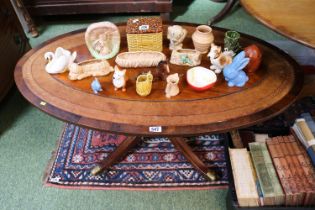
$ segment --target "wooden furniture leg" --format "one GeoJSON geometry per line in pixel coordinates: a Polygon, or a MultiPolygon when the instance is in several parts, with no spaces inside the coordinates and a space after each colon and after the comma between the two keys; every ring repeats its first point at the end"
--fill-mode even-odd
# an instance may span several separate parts
{"type": "Polygon", "coordinates": [[[94,167],[91,171],[92,176],[93,175],[96,175],[107,169],[115,163],[117,162],[126,156],[129,150],[134,147],[138,142],[142,139],[134,136],[128,136],[126,140],[125,140],[117,147],[115,151],[114,151],[103,161],[98,165],[94,167]]]}
{"type": "Polygon", "coordinates": [[[31,17],[24,5],[22,1],[23,0],[11,0],[11,3],[18,17],[23,28],[26,33],[31,33],[32,37],[37,37],[39,34],[31,17]]]}
{"type": "Polygon", "coordinates": [[[208,168],[199,158],[192,150],[186,142],[184,138],[180,137],[169,137],[170,141],[174,144],[175,148],[179,150],[194,167],[196,169],[205,177],[211,180],[212,181],[216,180],[216,175],[214,171],[208,169],[208,168]]]}
{"type": "MultiPolygon", "coordinates": [[[[180,137],[171,137],[170,140],[174,145],[176,149],[178,149],[194,167],[197,170],[201,173],[204,177],[213,181],[216,179],[216,175],[214,171],[208,169],[208,168],[199,158],[192,150],[186,142],[184,138],[180,137]]],[[[112,152],[109,157],[108,157],[98,165],[94,167],[91,171],[91,175],[96,175],[106,170],[115,163],[124,158],[130,149],[137,145],[141,138],[133,136],[130,136],[120,144],[115,151],[112,152]]]]}
{"type": "Polygon", "coordinates": [[[217,22],[218,22],[224,18],[224,16],[228,14],[234,5],[238,0],[227,0],[227,2],[223,8],[217,15],[213,17],[208,21],[208,25],[211,25],[217,22]]]}
{"type": "Polygon", "coordinates": [[[163,12],[165,13],[160,13],[160,16],[163,21],[170,21],[170,13],[168,12],[163,12]]]}

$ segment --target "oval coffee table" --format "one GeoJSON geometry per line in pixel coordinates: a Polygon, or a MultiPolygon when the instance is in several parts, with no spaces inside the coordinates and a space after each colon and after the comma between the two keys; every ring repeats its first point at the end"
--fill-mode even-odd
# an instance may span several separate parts
{"type": "MultiPolygon", "coordinates": [[[[202,92],[196,92],[188,86],[185,80],[185,73],[190,67],[170,65],[171,72],[178,72],[181,76],[180,87],[181,91],[179,95],[170,99],[166,98],[164,91],[166,84],[161,81],[153,83],[152,93],[146,97],[142,97],[136,94],[135,87],[136,76],[142,72],[150,70],[150,68],[134,69],[127,69],[129,79],[126,92],[115,91],[111,83],[112,75],[99,78],[104,91],[95,96],[90,88],[90,84],[93,78],[89,78],[78,81],[70,81],[67,77],[67,73],[56,75],[49,75],[44,69],[46,62],[43,54],[48,51],[53,51],[60,46],[71,51],[78,51],[77,62],[92,58],[84,42],[84,30],[79,30],[60,36],[46,42],[24,55],[17,64],[15,71],[15,79],[18,89],[29,102],[41,110],[59,119],[89,128],[124,134],[129,136],[116,150],[113,154],[91,172],[95,174],[107,168],[120,158],[141,139],[136,136],[168,136],[177,149],[181,150],[187,159],[203,174],[211,179],[216,177],[191,150],[182,137],[210,133],[227,131],[237,128],[249,126],[268,119],[284,111],[289,105],[295,101],[302,87],[303,81],[303,75],[297,63],[282,51],[263,41],[247,35],[241,34],[240,42],[243,47],[254,43],[263,51],[263,59],[259,70],[255,74],[250,74],[248,83],[242,88],[227,86],[222,74],[218,76],[218,81],[212,89],[202,92]]],[[[176,22],[188,30],[188,34],[184,42],[184,48],[193,48],[191,36],[197,25],[176,22]]],[[[121,52],[127,51],[125,24],[118,24],[121,35],[121,52]]],[[[214,28],[215,44],[223,45],[224,29],[214,28]]],[[[170,24],[164,24],[164,54],[170,58],[166,36],[167,28],[170,24]]],[[[206,67],[210,67],[210,61],[204,54],[201,65],[206,67]]],[[[109,60],[111,66],[115,65],[114,58],[109,60]]]]}

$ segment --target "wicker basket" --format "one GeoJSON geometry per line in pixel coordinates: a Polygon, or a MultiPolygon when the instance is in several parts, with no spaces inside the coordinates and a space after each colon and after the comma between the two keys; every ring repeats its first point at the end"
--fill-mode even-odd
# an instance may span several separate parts
{"type": "Polygon", "coordinates": [[[131,51],[160,51],[160,53],[163,49],[163,44],[162,21],[160,17],[149,17],[145,18],[132,18],[128,20],[127,25],[126,32],[127,36],[128,50],[131,51]]]}

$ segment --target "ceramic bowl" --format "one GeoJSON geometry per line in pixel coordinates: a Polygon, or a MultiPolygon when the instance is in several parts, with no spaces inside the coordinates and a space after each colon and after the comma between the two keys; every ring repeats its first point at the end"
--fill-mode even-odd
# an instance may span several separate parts
{"type": "Polygon", "coordinates": [[[199,66],[195,67],[194,67],[188,70],[186,74],[186,79],[190,87],[197,91],[202,91],[207,90],[214,86],[215,82],[217,81],[217,77],[215,73],[209,69],[199,66]]]}

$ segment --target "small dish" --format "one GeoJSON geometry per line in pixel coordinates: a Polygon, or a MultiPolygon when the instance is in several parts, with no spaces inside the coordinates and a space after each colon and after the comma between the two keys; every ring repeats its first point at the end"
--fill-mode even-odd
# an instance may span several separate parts
{"type": "Polygon", "coordinates": [[[206,68],[199,66],[195,67],[194,67],[188,70],[186,74],[186,79],[190,87],[197,91],[202,91],[207,90],[214,86],[215,82],[217,81],[217,77],[215,73],[212,71],[206,68]]]}

